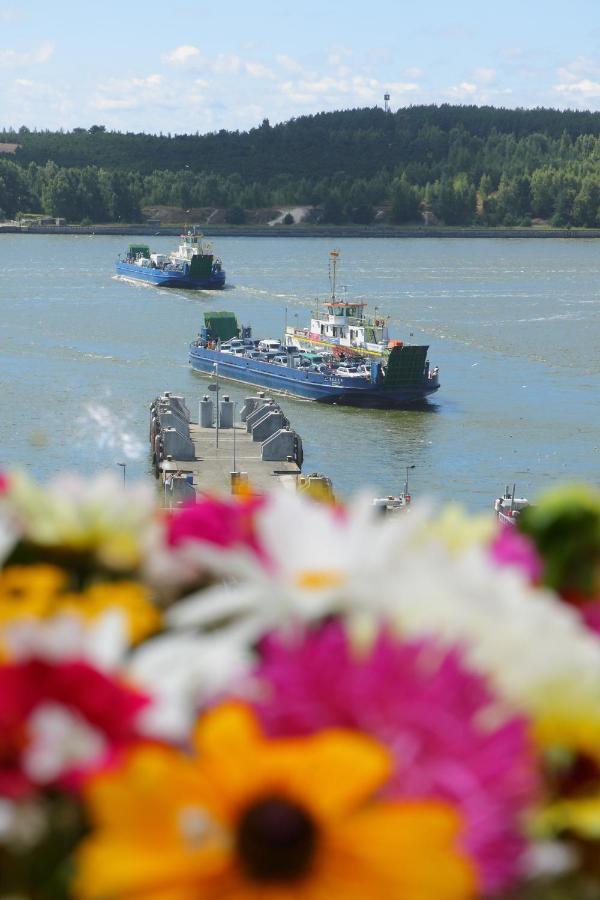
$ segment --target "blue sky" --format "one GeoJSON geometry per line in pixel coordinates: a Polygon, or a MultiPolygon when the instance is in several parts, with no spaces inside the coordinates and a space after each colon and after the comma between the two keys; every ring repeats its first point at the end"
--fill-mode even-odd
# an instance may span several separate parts
{"type": "Polygon", "coordinates": [[[397,0],[277,0],[169,0],[124,0],[29,0],[0,0],[0,126],[63,129],[101,124],[120,130],[176,133],[251,128],[267,117],[273,123],[319,111],[383,104],[383,93],[390,92],[392,109],[416,103],[442,102],[600,109],[600,0],[531,0],[424,2],[397,0]]]}

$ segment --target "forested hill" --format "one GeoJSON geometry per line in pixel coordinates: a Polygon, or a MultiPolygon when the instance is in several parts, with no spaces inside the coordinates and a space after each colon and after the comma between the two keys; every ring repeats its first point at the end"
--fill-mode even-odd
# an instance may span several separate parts
{"type": "Polygon", "coordinates": [[[221,132],[202,135],[157,135],[111,132],[100,126],[68,132],[32,131],[25,129],[0,132],[0,142],[21,144],[14,161],[42,165],[49,161],[66,168],[91,166],[150,174],[156,170],[177,170],[188,168],[193,172],[242,173],[245,178],[262,181],[282,174],[297,177],[329,177],[340,171],[351,177],[370,177],[383,168],[393,171],[399,166],[418,166],[418,180],[424,183],[448,172],[480,170],[490,141],[502,143],[505,157],[512,143],[535,135],[526,163],[537,163],[548,149],[547,139],[559,139],[564,132],[573,142],[581,135],[600,135],[600,112],[511,109],[472,106],[432,105],[407,107],[389,115],[379,108],[349,110],[305,116],[271,127],[268,122],[247,132],[221,132]]]}
{"type": "Polygon", "coordinates": [[[543,109],[497,109],[489,106],[411,106],[391,114],[377,108],[349,110],[302,117],[272,127],[267,120],[249,132],[221,132],[204,135],[153,135],[111,132],[100,125],[64,133],[21,129],[0,131],[0,145],[17,152],[0,155],[0,219],[31,211],[66,217],[70,222],[137,221],[144,206],[204,209],[214,222],[213,211],[223,211],[227,222],[242,223],[250,211],[285,206],[312,207],[315,222],[368,224],[375,218],[397,223],[506,226],[527,225],[539,219],[560,226],[600,227],[600,113],[543,109]]]}

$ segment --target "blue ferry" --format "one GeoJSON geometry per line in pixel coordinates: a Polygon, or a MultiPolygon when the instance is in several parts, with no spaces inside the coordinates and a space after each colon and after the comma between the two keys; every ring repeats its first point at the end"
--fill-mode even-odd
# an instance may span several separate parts
{"type": "Polygon", "coordinates": [[[336,353],[322,341],[320,347],[303,347],[273,339],[253,340],[250,327],[239,328],[235,315],[229,312],[205,312],[205,326],[189,347],[189,361],[194,370],[276,392],[314,401],[372,408],[402,408],[420,403],[439,389],[438,369],[430,368],[427,345],[407,345],[397,340],[376,355],[373,350],[362,356],[355,342],[350,353],[337,346],[336,353]]]}
{"type": "Polygon", "coordinates": [[[151,253],[148,245],[138,244],[131,244],[125,258],[120,257],[116,264],[116,273],[123,277],[164,287],[173,287],[191,289],[220,289],[224,287],[226,275],[220,259],[214,256],[211,245],[203,240],[203,235],[194,229],[182,236],[178,250],[169,254],[151,253]]]}

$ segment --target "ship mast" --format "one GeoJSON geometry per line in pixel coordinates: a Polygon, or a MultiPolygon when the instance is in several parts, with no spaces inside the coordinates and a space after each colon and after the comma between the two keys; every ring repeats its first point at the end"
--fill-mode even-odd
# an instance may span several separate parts
{"type": "Polygon", "coordinates": [[[337,262],[340,255],[339,249],[333,249],[329,255],[330,258],[329,275],[331,290],[331,300],[335,302],[336,298],[335,289],[336,291],[336,272],[337,262]]]}

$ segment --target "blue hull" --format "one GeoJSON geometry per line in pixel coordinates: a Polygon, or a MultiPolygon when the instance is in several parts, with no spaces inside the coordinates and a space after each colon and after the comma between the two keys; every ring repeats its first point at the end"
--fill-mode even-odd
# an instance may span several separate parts
{"type": "Polygon", "coordinates": [[[386,387],[384,383],[374,384],[367,378],[344,378],[340,376],[317,373],[236,356],[216,350],[211,350],[193,343],[190,347],[189,360],[194,370],[214,376],[217,363],[220,377],[313,401],[371,408],[399,408],[421,402],[439,388],[439,384],[424,380],[422,386],[410,387],[386,387]]]}
{"type": "Polygon", "coordinates": [[[171,287],[191,289],[222,289],[225,284],[225,271],[215,272],[205,279],[193,279],[181,272],[177,272],[137,265],[119,261],[116,265],[116,273],[123,277],[163,287],[171,287]]]}

